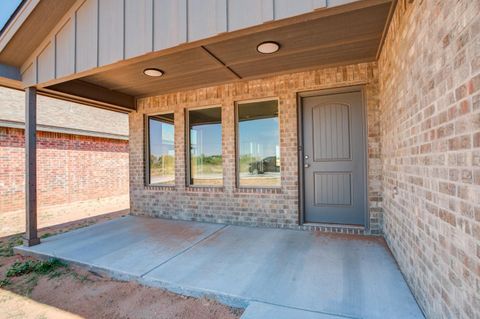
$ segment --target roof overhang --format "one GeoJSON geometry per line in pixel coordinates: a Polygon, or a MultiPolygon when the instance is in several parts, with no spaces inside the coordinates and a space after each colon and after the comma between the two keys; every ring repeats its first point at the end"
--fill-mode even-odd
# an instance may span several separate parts
{"type": "Polygon", "coordinates": [[[0,63],[20,68],[24,62],[41,43],[61,18],[75,2],[77,0],[25,0],[15,14],[9,21],[0,35],[0,63]]]}
{"type": "MultiPolygon", "coordinates": [[[[34,84],[41,93],[86,104],[122,111],[134,111],[136,98],[237,81],[330,66],[376,61],[380,52],[397,0],[365,0],[355,1],[347,0],[346,4],[323,8],[307,13],[209,37],[104,65],[34,84]],[[280,43],[281,49],[278,53],[266,55],[256,52],[256,45],[268,40],[280,43]],[[143,69],[156,66],[166,72],[161,78],[149,78],[143,74],[143,69]]],[[[0,85],[18,87],[18,70],[22,64],[24,69],[26,59],[31,57],[34,50],[38,51],[41,42],[52,32],[52,28],[58,28],[58,20],[65,19],[65,13],[74,11],[80,1],[76,0],[28,0],[0,38],[0,63],[5,63],[2,73],[10,75],[3,77],[0,69],[0,85]],[[54,19],[42,22],[42,18],[54,15],[54,19]],[[39,25],[45,26],[36,32],[31,30],[39,25]],[[24,43],[27,35],[29,40],[24,43]]]]}
{"type": "Polygon", "coordinates": [[[44,39],[62,16],[64,15],[76,0],[24,0],[4,27],[0,35],[0,86],[23,90],[25,86],[22,80],[20,69],[21,65],[44,39]]]}

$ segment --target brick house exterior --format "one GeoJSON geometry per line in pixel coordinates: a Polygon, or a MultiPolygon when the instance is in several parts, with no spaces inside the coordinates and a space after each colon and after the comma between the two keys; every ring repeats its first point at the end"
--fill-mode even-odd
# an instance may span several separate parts
{"type": "MultiPolygon", "coordinates": [[[[155,10],[154,1],[145,2],[142,10],[124,10],[124,6],[99,6],[97,1],[76,1],[71,10],[60,13],[63,24],[53,25],[33,54],[19,62],[17,85],[25,89],[28,96],[42,90],[99,106],[129,112],[129,185],[131,214],[177,219],[254,226],[379,235],[385,238],[420,306],[428,318],[480,318],[480,0],[441,1],[433,0],[408,0],[250,1],[247,6],[237,0],[177,1],[167,10],[155,10]],[[364,224],[304,222],[302,205],[306,184],[300,180],[305,167],[302,149],[302,93],[344,89],[361,90],[365,125],[365,180],[367,217],[364,224]],[[280,184],[278,188],[239,188],[238,113],[235,103],[272,98],[278,102],[279,148],[280,184]],[[221,156],[222,186],[191,186],[190,109],[210,106],[221,107],[221,156]],[[150,117],[165,115],[164,121],[175,128],[168,155],[175,163],[174,185],[151,185],[150,117]],[[268,56],[258,50],[265,40],[280,52],[268,56]],[[115,21],[116,28],[104,21],[115,21]],[[166,18],[165,12],[176,14],[166,18]],[[70,44],[85,43],[86,47],[70,44]],[[67,54],[55,54],[57,49],[67,54]]],[[[91,137],[80,142],[72,137],[58,135],[62,145],[84,148],[97,147],[107,151],[106,161],[117,161],[125,155],[126,145],[103,136],[91,137]]],[[[14,141],[20,132],[15,129],[6,129],[4,136],[14,141]]],[[[6,47],[3,57],[0,49],[0,62],[15,61],[6,47]]],[[[41,145],[48,145],[53,133],[41,133],[41,145]]],[[[34,232],[27,244],[39,244],[34,232]]],[[[89,183],[75,180],[72,187],[89,183]]],[[[27,210],[28,216],[35,216],[34,210],[27,210]]],[[[163,131],[158,139],[163,143],[163,131]]],[[[100,122],[108,125],[111,119],[100,122]]]]}
{"type": "MultiPolygon", "coordinates": [[[[128,190],[128,125],[126,115],[88,107],[68,102],[41,97],[41,107],[39,115],[39,131],[37,135],[38,155],[38,180],[39,184],[38,197],[40,226],[44,226],[102,213],[110,212],[128,208],[129,201],[128,190]],[[108,125],[101,124],[108,119],[108,125]]],[[[24,162],[25,156],[24,147],[25,141],[23,125],[24,113],[24,95],[20,92],[0,87],[0,218],[3,234],[21,231],[23,227],[25,200],[25,167],[24,162]]]]}
{"type": "Polygon", "coordinates": [[[142,99],[138,100],[138,111],[130,113],[130,175],[131,213],[136,214],[147,214],[153,216],[213,222],[300,229],[315,229],[354,233],[380,233],[382,221],[381,196],[381,168],[379,143],[378,72],[376,63],[366,63],[336,68],[321,69],[266,78],[241,83],[229,84],[142,99]],[[368,168],[369,228],[328,225],[299,225],[297,106],[297,92],[347,86],[364,85],[365,91],[368,127],[368,168]],[[280,189],[237,188],[235,184],[235,158],[234,103],[240,101],[266,97],[275,97],[279,99],[280,144],[282,181],[280,189]],[[222,146],[224,185],[220,188],[198,188],[185,186],[185,109],[211,105],[222,105],[222,146]],[[152,186],[145,186],[145,158],[144,141],[145,131],[144,118],[146,114],[168,112],[175,112],[175,151],[176,187],[152,186]]]}
{"type": "Polygon", "coordinates": [[[132,213],[171,218],[247,225],[355,233],[381,234],[385,237],[422,308],[428,318],[477,318],[480,314],[480,144],[480,2],[416,1],[412,3],[399,1],[378,63],[367,63],[319,69],[145,98],[138,101],[138,111],[130,113],[130,136],[131,146],[130,185],[132,213]],[[297,92],[364,84],[368,119],[368,177],[369,227],[363,230],[345,226],[299,224],[297,134],[297,92]],[[235,183],[235,155],[234,102],[276,96],[279,100],[282,170],[282,187],[278,190],[238,189],[235,183]],[[222,105],[224,187],[201,189],[185,186],[185,108],[209,105],[222,105]],[[145,186],[144,116],[167,111],[175,112],[176,146],[176,187],[145,186]]]}

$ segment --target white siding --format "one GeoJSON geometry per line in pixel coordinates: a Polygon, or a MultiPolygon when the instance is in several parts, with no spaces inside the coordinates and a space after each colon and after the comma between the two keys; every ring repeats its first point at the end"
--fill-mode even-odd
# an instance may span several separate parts
{"type": "Polygon", "coordinates": [[[114,62],[122,60],[124,57],[124,0],[99,0],[99,59],[99,65],[101,66],[113,63],[114,62]]]}
{"type": "Polygon", "coordinates": [[[188,40],[193,41],[213,36],[219,33],[226,31],[226,15],[227,13],[226,0],[188,0],[188,40]]]}
{"type": "Polygon", "coordinates": [[[268,21],[273,20],[273,0],[229,0],[228,5],[228,30],[232,31],[257,25],[268,21]],[[246,7],[251,8],[246,13],[244,9],[246,7]]]}
{"type": "Polygon", "coordinates": [[[75,52],[74,21],[70,18],[56,35],[55,40],[56,54],[55,52],[56,72],[56,78],[61,77],[69,75],[75,72],[74,66],[75,56],[75,52]]]}
{"type": "Polygon", "coordinates": [[[328,5],[329,7],[333,7],[350,3],[357,1],[358,0],[328,0],[328,5]]]}
{"type": "Polygon", "coordinates": [[[37,64],[38,82],[42,82],[54,79],[55,75],[55,69],[54,62],[55,64],[54,47],[52,43],[53,42],[49,42],[42,52],[38,56],[37,60],[37,64]]]}
{"type": "Polygon", "coordinates": [[[154,49],[155,51],[178,45],[187,41],[187,0],[179,0],[175,1],[167,0],[154,0],[154,28],[153,32],[154,42],[154,49]]]}
{"type": "Polygon", "coordinates": [[[29,66],[27,66],[22,74],[22,80],[26,87],[27,86],[32,85],[36,83],[37,82],[36,77],[36,69],[35,71],[36,65],[37,64],[32,62],[29,66]]]}
{"type": "Polygon", "coordinates": [[[93,68],[97,66],[97,54],[98,45],[97,47],[98,33],[98,21],[97,17],[98,11],[98,0],[87,0],[76,10],[76,71],[79,72],[93,68]]]}
{"type": "Polygon", "coordinates": [[[326,7],[326,0],[297,0],[293,1],[289,0],[275,0],[275,10],[274,15],[275,19],[281,19],[310,12],[318,8],[326,7]]]}
{"type": "Polygon", "coordinates": [[[153,41],[153,34],[152,36],[153,26],[152,22],[153,20],[153,0],[125,0],[125,58],[128,58],[140,55],[152,51],[153,41]]]}
{"type": "Polygon", "coordinates": [[[62,77],[137,56],[153,51],[161,50],[191,41],[203,39],[222,33],[250,27],[267,22],[310,12],[319,8],[338,5],[359,0],[152,0],[79,0],[61,20],[48,37],[24,64],[22,70],[25,77],[32,78],[42,83],[49,80],[62,77]],[[42,51],[52,39],[54,40],[46,52],[42,51]],[[28,67],[34,63],[34,69],[26,72],[28,67]],[[37,69],[36,62],[38,58],[38,74],[35,73],[37,69]]]}

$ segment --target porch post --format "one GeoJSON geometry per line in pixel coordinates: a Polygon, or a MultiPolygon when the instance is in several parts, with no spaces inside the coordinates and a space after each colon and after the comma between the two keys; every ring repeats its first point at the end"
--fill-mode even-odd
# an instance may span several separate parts
{"type": "Polygon", "coordinates": [[[25,207],[26,211],[26,231],[23,245],[30,246],[36,245],[40,243],[37,232],[37,192],[36,169],[36,111],[37,107],[36,98],[36,87],[29,87],[25,89],[25,174],[25,195],[26,203],[25,207]]]}

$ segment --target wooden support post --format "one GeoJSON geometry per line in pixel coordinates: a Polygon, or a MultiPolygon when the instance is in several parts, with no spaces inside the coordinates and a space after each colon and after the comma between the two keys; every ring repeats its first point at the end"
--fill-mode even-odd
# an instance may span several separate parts
{"type": "Polygon", "coordinates": [[[26,232],[24,240],[24,244],[27,246],[31,246],[39,244],[40,242],[37,231],[37,196],[36,163],[36,116],[37,104],[36,87],[29,87],[25,89],[25,164],[25,177],[26,221],[26,232]]]}

